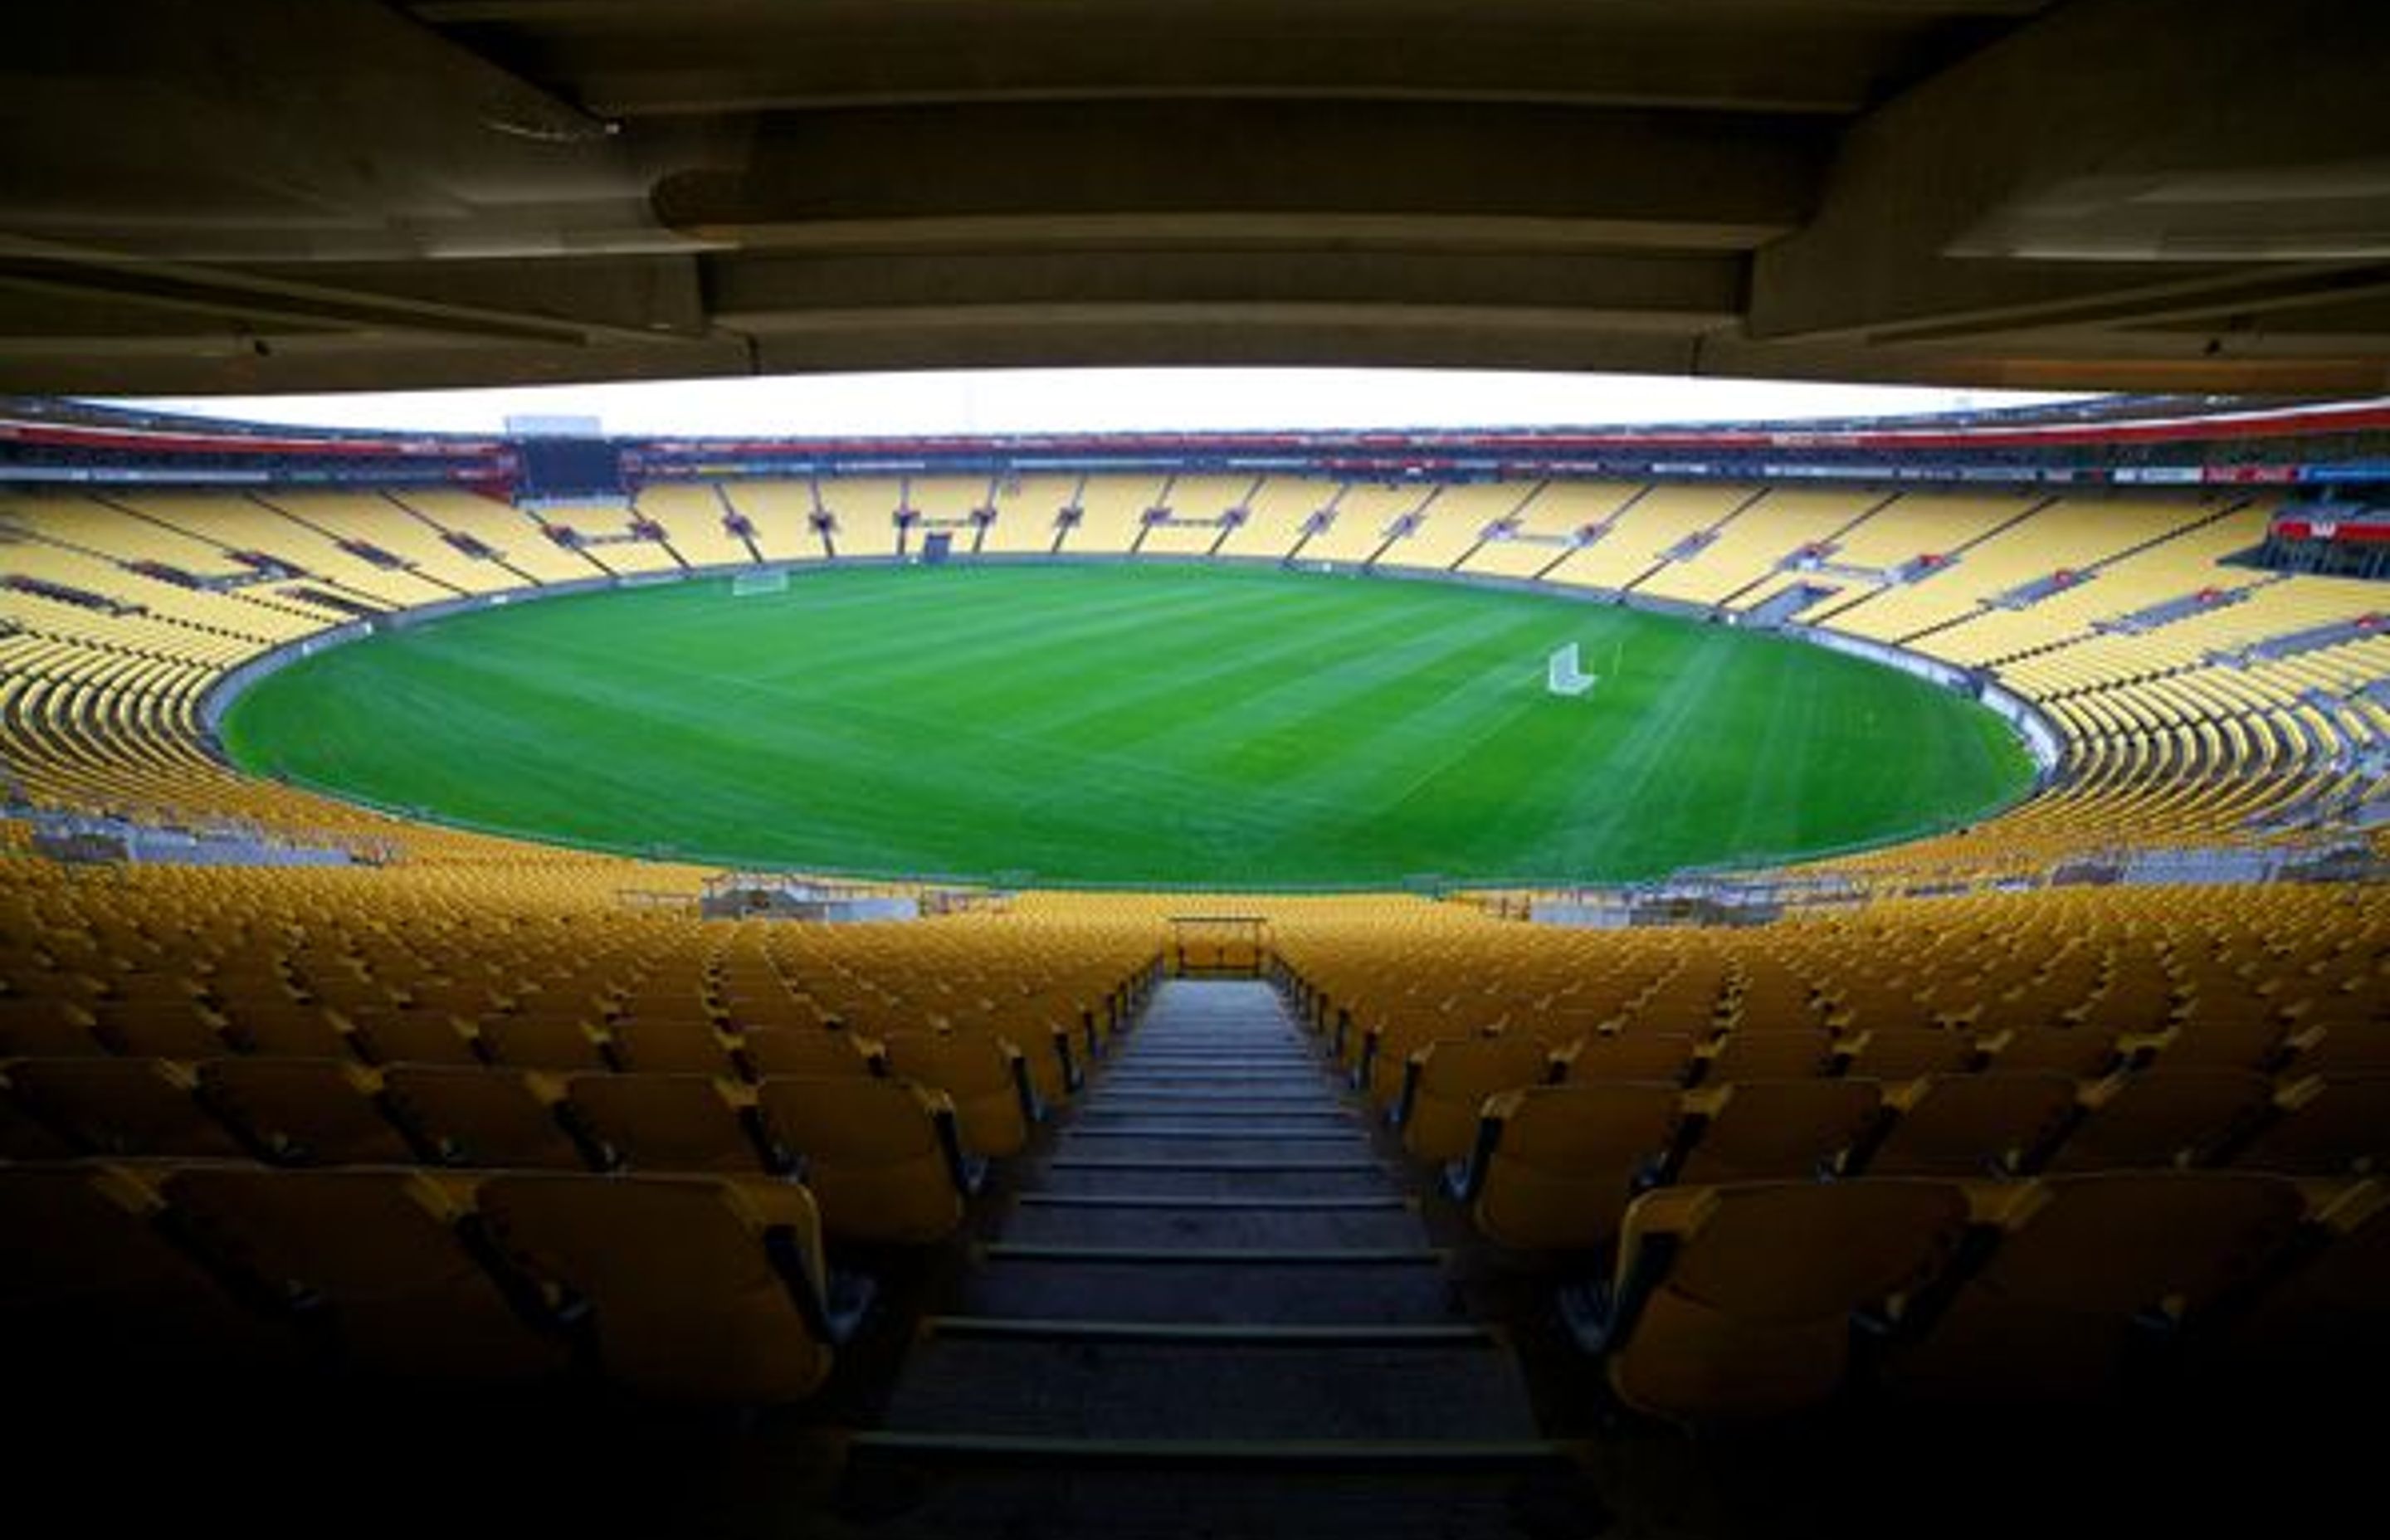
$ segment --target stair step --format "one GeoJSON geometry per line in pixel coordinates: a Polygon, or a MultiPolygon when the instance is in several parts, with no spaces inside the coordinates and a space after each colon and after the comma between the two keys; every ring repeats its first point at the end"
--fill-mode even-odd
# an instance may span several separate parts
{"type": "Polygon", "coordinates": [[[1087,1156],[1059,1154],[1045,1163],[1049,1171],[1170,1171],[1345,1174],[1381,1174],[1381,1167],[1372,1160],[1322,1161],[1284,1161],[1207,1158],[1150,1158],[1087,1156]]]}
{"type": "Polygon", "coordinates": [[[1075,1125],[1082,1126],[1092,1119],[1126,1119],[1166,1114],[1190,1123],[1260,1118],[1277,1122],[1350,1124],[1355,1122],[1355,1110],[1337,1103],[1325,1103],[1315,1108],[1290,1107],[1255,1114],[1238,1108],[1218,1106],[1187,1107],[1159,1102],[1150,1112],[1144,1110],[1124,1110],[1109,1102],[1099,1108],[1091,1102],[1084,1107],[1075,1125]]]}
{"type": "Polygon", "coordinates": [[[937,1336],[1240,1345],[1398,1346],[1488,1344],[1499,1339],[1494,1328],[1473,1323],[1418,1325],[1394,1323],[1275,1325],[1250,1323],[1201,1323],[941,1315],[924,1319],[923,1332],[937,1336]]]}
{"type": "Polygon", "coordinates": [[[954,1314],[1033,1319],[1098,1316],[1110,1320],[1235,1325],[1450,1325],[1457,1317],[1442,1266],[1426,1262],[1307,1264],[1183,1260],[1148,1255],[1148,1260],[1127,1264],[1102,1264],[1077,1258],[1050,1261],[1018,1258],[984,1260],[962,1280],[954,1314]]]}
{"type": "Polygon", "coordinates": [[[1092,1108],[1100,1105],[1107,1110],[1189,1108],[1261,1108],[1300,1110],[1336,1109],[1344,1105],[1338,1093],[1324,1084],[1317,1089],[1294,1090],[1277,1089],[1265,1093],[1200,1088],[1169,1093],[1152,1087],[1116,1087],[1099,1081],[1083,1105],[1092,1108]]]}
{"type": "Polygon", "coordinates": [[[1353,1441],[1532,1441],[1537,1431],[1523,1393],[1523,1377],[1508,1354],[1482,1340],[1463,1342],[1139,1341],[962,1335],[927,1338],[908,1350],[906,1380],[891,1398],[884,1424],[890,1431],[1113,1440],[1353,1441]]]}
{"type": "Polygon", "coordinates": [[[1207,1072],[1169,1075],[1129,1073],[1116,1069],[1102,1075],[1101,1082],[1106,1087],[1118,1091],[1176,1092],[1186,1090],[1284,1089],[1300,1084],[1307,1090],[1317,1078],[1309,1069],[1298,1073],[1227,1074],[1207,1072]]]}
{"type": "Polygon", "coordinates": [[[1172,1138],[1193,1141],[1300,1143],[1339,1143],[1357,1141],[1364,1136],[1358,1128],[1310,1130],[1255,1130],[1249,1128],[1190,1127],[1158,1123],[1112,1128],[1089,1127],[1083,1123],[1072,1126],[1069,1136],[1074,1139],[1138,1138],[1172,1138]]]}
{"type": "Polygon", "coordinates": [[[1003,1244],[1170,1248],[1177,1255],[1196,1248],[1214,1251],[1227,1249],[1317,1250],[1334,1248],[1385,1249],[1421,1245],[1425,1237],[1418,1213],[1399,1205],[1356,1209],[1320,1208],[1271,1208],[1226,1204],[1208,1207],[1019,1207],[1004,1221],[1003,1244]]]}
{"type": "Polygon", "coordinates": [[[849,1447],[860,1450],[931,1455],[947,1457],[1068,1464],[1104,1463],[1300,1468],[1332,1467],[1401,1471],[1426,1465],[1446,1468],[1507,1467],[1574,1458],[1573,1447],[1561,1442],[1529,1438],[1484,1440],[1150,1439],[931,1432],[879,1430],[854,1432],[849,1447]]]}
{"type": "Polygon", "coordinates": [[[1066,1262],[1084,1264],[1145,1264],[1258,1266],[1266,1265],[1383,1265],[1393,1264],[1442,1264],[1449,1253],[1439,1249],[1413,1246],[1361,1248],[1275,1248],[1081,1245],[1060,1243],[998,1241],[981,1246],[980,1254],[988,1261],[1066,1262]]]}
{"type": "Polygon", "coordinates": [[[1175,1198],[1205,1198],[1236,1202],[1298,1197],[1331,1199],[1392,1197],[1399,1191],[1384,1167],[1358,1162],[1326,1171],[1316,1168],[1289,1170],[1280,1162],[1257,1162],[1226,1170],[1176,1163],[1161,1164],[1100,1162],[1055,1168],[1050,1161],[1043,1171],[1032,1174],[1023,1195],[1110,1196],[1124,1193],[1175,1198]]]}
{"type": "Polygon", "coordinates": [[[1018,1194],[1014,1201],[1021,1206],[1163,1209],[1393,1210],[1415,1208],[1414,1200],[1397,1194],[1331,1197],[1324,1196],[1199,1196],[1144,1193],[1119,1194],[1028,1191],[1018,1194]]]}

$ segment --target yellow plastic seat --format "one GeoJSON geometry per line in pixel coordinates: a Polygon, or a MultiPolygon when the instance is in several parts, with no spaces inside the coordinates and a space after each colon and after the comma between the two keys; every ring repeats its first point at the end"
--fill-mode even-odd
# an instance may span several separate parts
{"type": "Polygon", "coordinates": [[[1565,1082],[1613,1081],[1684,1083],[1696,1058],[1697,1041],[1689,1033],[1649,1030],[1590,1033],[1555,1051],[1553,1056],[1565,1082]]]}
{"type": "Polygon", "coordinates": [[[165,1206],[148,1187],[129,1173],[98,1161],[0,1167],[0,1343],[6,1343],[13,1374],[21,1376],[30,1366],[84,1378],[113,1364],[138,1369],[166,1364],[219,1367],[287,1363],[299,1357],[300,1340],[243,1302],[193,1253],[172,1243],[159,1222],[165,1206]]]}
{"type": "Polygon", "coordinates": [[[482,1051],[491,1062],[513,1068],[565,1072],[610,1068],[603,1033],[572,1016],[492,1016],[479,1019],[478,1033],[482,1051]]]}
{"type": "Polygon", "coordinates": [[[604,1164],[610,1168],[654,1172],[701,1172],[762,1174],[771,1163],[756,1140],[751,1093],[736,1084],[713,1075],[686,1073],[611,1074],[573,1075],[565,1084],[565,1107],[604,1164]]]}
{"type": "Polygon", "coordinates": [[[901,1080],[829,1075],[769,1077],[757,1087],[758,1105],[771,1140],[798,1156],[803,1179],[819,1206],[825,1228],[834,1237],[910,1243],[940,1239],[960,1225],[966,1195],[977,1187],[977,1175],[963,1153],[952,1103],[942,1094],[901,1080]]]}
{"type": "Polygon", "coordinates": [[[2320,1217],[2321,1244],[2267,1287],[2245,1312],[2228,1324],[2217,1353],[2232,1371],[2259,1382],[2281,1381],[2297,1392],[2390,1364],[2390,1187],[2371,1181],[2356,1184],[2333,1199],[2320,1217]]]}
{"type": "Polygon", "coordinates": [[[470,1066],[483,1062],[475,1047],[476,1034],[456,1018],[440,1011],[405,1011],[384,1008],[369,1012],[332,1012],[361,1056],[378,1066],[404,1063],[470,1066]]]}
{"type": "Polygon", "coordinates": [[[1478,1136],[1480,1113],[1488,1096],[1546,1083],[1550,1062],[1543,1045],[1532,1036],[1493,1036],[1438,1039],[1413,1051],[1396,1111],[1405,1149],[1414,1159],[1438,1162],[1456,1160],[1469,1154],[1478,1136]]]}
{"type": "Polygon", "coordinates": [[[698,1402],[770,1405],[803,1398],[822,1383],[832,1367],[835,1341],[843,1334],[822,1253],[819,1219],[809,1193],[793,1183],[692,1175],[513,1174],[484,1178],[475,1199],[495,1244],[521,1266],[585,1305],[599,1367],[610,1377],[643,1393],[698,1402]]]}
{"type": "Polygon", "coordinates": [[[2292,1239],[2306,1212],[2306,1200],[2294,1182],[2268,1174],[2206,1171],[2096,1174],[2049,1177],[2024,1185],[1998,1215],[1999,1236],[1986,1261],[1963,1282],[1917,1338],[1885,1362],[1886,1386],[1905,1395],[1984,1402],[2081,1400],[2122,1388],[2137,1342],[2153,1340],[2149,1321],[2183,1322],[2263,1270],[2292,1239]]]}
{"type": "Polygon", "coordinates": [[[0,1058],[94,1056],[110,1051],[95,1033],[98,1017],[84,1002],[56,995],[0,995],[0,1058]]]}
{"type": "Polygon", "coordinates": [[[382,1071],[385,1096],[395,1118],[412,1132],[418,1143],[443,1165],[457,1167],[582,1171],[590,1168],[585,1153],[556,1113],[564,1092],[561,1084],[538,1072],[482,1066],[400,1064],[382,1071]]]}
{"type": "Polygon", "coordinates": [[[419,1157],[401,1127],[385,1114],[381,1100],[382,1084],[378,1072],[344,1059],[284,1059],[230,1058],[209,1060],[197,1067],[199,1095],[227,1123],[244,1131],[250,1146],[275,1162],[292,1165],[405,1164],[419,1157]]]}
{"type": "Polygon", "coordinates": [[[2302,1078],[2280,1089],[2273,1121],[2229,1155],[2227,1163],[2242,1169],[2320,1176],[2379,1174],[2390,1158],[2390,1075],[2348,1077],[2319,1076],[2302,1078]]]}
{"type": "Polygon", "coordinates": [[[1878,1142],[1854,1159],[1857,1169],[1876,1175],[2005,1176],[2027,1169],[2065,1127],[2076,1107],[2076,1082],[2056,1072],[1993,1072],[1985,1073],[1934,1076],[1903,1088],[1890,1102],[1898,1113],[1878,1142]]]}
{"type": "Polygon", "coordinates": [[[1703,1052],[1700,1084],[1722,1084],[1746,1080],[1784,1079],[1824,1074],[1831,1068],[1834,1050],[1834,1039],[1822,1029],[1798,1028],[1739,1028],[1715,1040],[1703,1052]]]}
{"type": "Polygon", "coordinates": [[[225,1033],[245,1052],[272,1057],[323,1059],[363,1058],[358,1046],[339,1018],[310,1004],[285,997],[273,1000],[246,995],[230,1005],[226,1012],[230,1023],[225,1033]]]}
{"type": "Polygon", "coordinates": [[[326,1336],[343,1363],[399,1378],[514,1380],[544,1376],[565,1367],[571,1354],[562,1335],[544,1326],[538,1300],[518,1279],[485,1266],[460,1230],[469,1214],[455,1189],[414,1170],[365,1167],[316,1170],[194,1166],[172,1171],[161,1184],[164,1196],[215,1247],[292,1302],[297,1314],[326,1336]]]}
{"type": "Polygon", "coordinates": [[[1690,1127],[1691,1143],[1676,1166],[1672,1179],[1687,1185],[1799,1178],[1826,1172],[1870,1132],[1882,1108],[1882,1089],[1874,1081],[1845,1079],[1755,1080],[1706,1088],[1689,1097],[1687,1107],[1700,1117],[1690,1127]]]}
{"type": "Polygon", "coordinates": [[[2204,1165],[2265,1116],[2272,1097],[2271,1084],[2255,1072],[2225,1070],[2170,1070],[2162,1065],[2091,1087],[2087,1094],[2087,1110],[2044,1167],[2057,1173],[2204,1165]]]}
{"type": "Polygon", "coordinates": [[[860,1041],[847,1032],[803,1026],[751,1030],[740,1039],[740,1051],[756,1078],[788,1075],[809,1076],[831,1075],[867,1076],[873,1072],[870,1054],[860,1041]]]}
{"type": "Polygon", "coordinates": [[[223,1033],[224,1019],[200,1000],[182,981],[173,979],[138,995],[103,999],[97,1008],[95,1033],[113,1052],[128,1057],[195,1060],[230,1052],[237,1046],[223,1033]]]}
{"type": "Polygon", "coordinates": [[[1850,1044],[1845,1072],[1887,1083],[1908,1081],[1926,1076],[1966,1072],[1975,1067],[1981,1053],[1972,1034],[1948,1028],[1886,1027],[1865,1031],[1850,1044]]]}
{"type": "Polygon", "coordinates": [[[2115,1067],[2119,1057],[2114,1034],[2087,1026],[2048,1026],[2018,1029],[1994,1037],[1988,1046],[1991,1055],[1987,1068],[2004,1071],[2051,1071],[2087,1080],[2101,1077],[2115,1067]]]}
{"type": "Polygon", "coordinates": [[[1483,1107],[1483,1131],[1458,1195],[1471,1202],[1477,1228],[1499,1245],[1532,1251],[1592,1251],[1614,1240],[1626,1206],[1675,1137],[1681,1112],[1681,1095],[1675,1085],[1658,1082],[1601,1081],[1580,1084],[1535,1086],[1494,1095],[1483,1107]]]}
{"type": "Polygon", "coordinates": [[[953,1102],[964,1148],[971,1153],[991,1158],[1009,1157],[1025,1149],[1037,1115],[1037,1101],[1024,1056],[1018,1047],[989,1031],[893,1033],[882,1045],[891,1073],[944,1093],[953,1102]]]}
{"type": "Polygon", "coordinates": [[[642,1016],[616,1020],[607,1028],[615,1058],[624,1071],[653,1073],[691,1073],[728,1077],[737,1073],[729,1044],[710,1018],[642,1016]]]}
{"type": "Polygon", "coordinates": [[[1608,1291],[1577,1316],[1580,1338],[1604,1354],[1610,1384],[1626,1405],[1671,1419],[1698,1423],[1774,1417],[1816,1405],[1843,1389],[1850,1367],[1854,1316],[1884,1311],[1936,1276],[1960,1246],[1971,1213],[1965,1192],[1955,1184],[1919,1179],[1865,1178],[1839,1183],[1774,1182],[1657,1189],[1638,1198],[1626,1212],[1617,1261],[1608,1291]]]}
{"type": "Polygon", "coordinates": [[[195,1096],[197,1081],[186,1065],[157,1059],[73,1058],[11,1060],[2,1070],[11,1099],[82,1154],[132,1158],[238,1159],[248,1152],[240,1139],[195,1096]]]}

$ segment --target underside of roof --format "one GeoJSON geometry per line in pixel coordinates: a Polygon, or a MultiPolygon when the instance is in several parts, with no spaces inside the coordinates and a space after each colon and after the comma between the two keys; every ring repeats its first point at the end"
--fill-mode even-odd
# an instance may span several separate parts
{"type": "Polygon", "coordinates": [[[974,366],[1295,364],[1589,369],[2076,389],[2338,394],[2390,387],[2390,118],[2380,110],[2390,6],[2357,0],[74,0],[16,18],[0,68],[0,390],[92,394],[351,389],[974,366]]]}

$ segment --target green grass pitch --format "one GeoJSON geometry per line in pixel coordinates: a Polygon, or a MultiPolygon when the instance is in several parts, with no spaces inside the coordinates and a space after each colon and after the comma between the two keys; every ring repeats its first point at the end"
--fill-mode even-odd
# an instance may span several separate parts
{"type": "Polygon", "coordinates": [[[1189,565],[960,566],[800,571],[785,593],[736,598],[721,578],[489,609],[393,632],[299,662],[254,687],[227,715],[224,741],[237,764],[435,818],[560,841],[713,863],[1067,884],[1392,888],[1410,880],[1613,880],[1915,836],[2006,804],[2031,783],[2028,757],[1989,712],[1895,672],[1781,639],[1548,597],[1428,583],[1189,565]],[[1583,699],[1547,693],[1545,657],[1573,640],[1600,685],[1583,699]]]}

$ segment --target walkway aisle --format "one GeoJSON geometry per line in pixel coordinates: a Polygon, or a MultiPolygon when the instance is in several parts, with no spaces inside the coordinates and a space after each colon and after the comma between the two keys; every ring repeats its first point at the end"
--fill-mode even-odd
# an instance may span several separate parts
{"type": "Polygon", "coordinates": [[[960,1312],[931,1319],[894,1388],[884,1430],[857,1437],[853,1469],[894,1511],[870,1532],[898,1534],[1485,1536],[1570,1533],[1566,1516],[1538,1511],[1570,1484],[1557,1448],[1539,1440],[1517,1364],[1498,1338],[1454,1315],[1440,1259],[1395,1175],[1374,1152],[1360,1107],[1341,1093],[1271,989],[1255,982],[1167,982],[1081,1102],[965,1285],[960,1312]]]}

